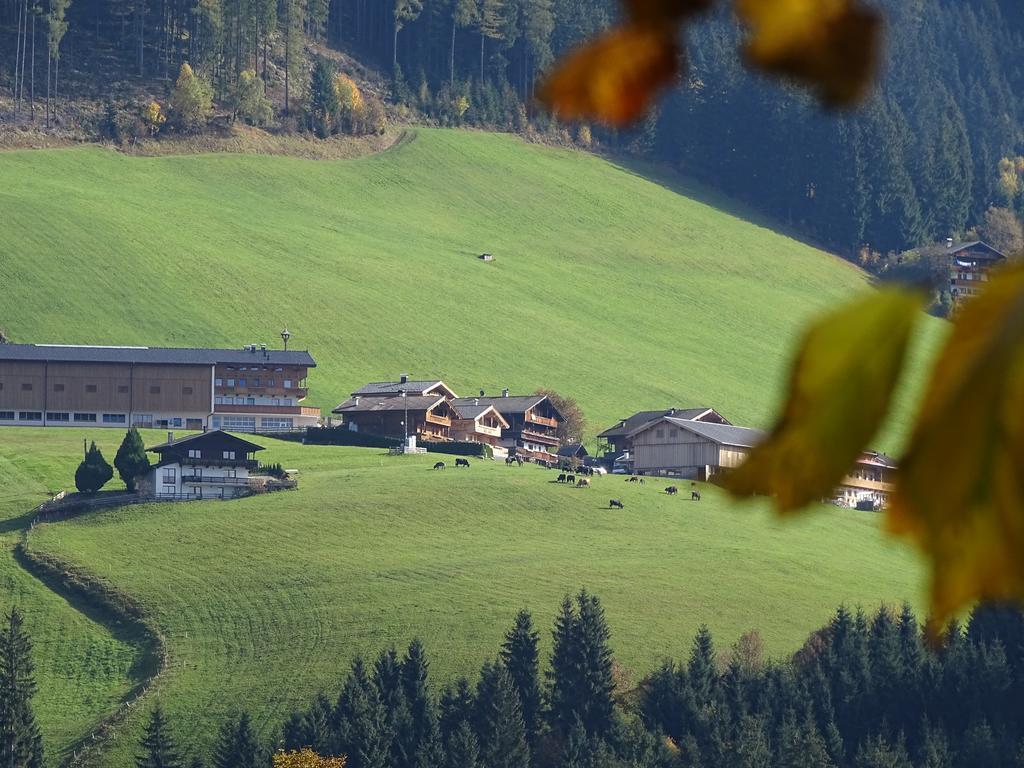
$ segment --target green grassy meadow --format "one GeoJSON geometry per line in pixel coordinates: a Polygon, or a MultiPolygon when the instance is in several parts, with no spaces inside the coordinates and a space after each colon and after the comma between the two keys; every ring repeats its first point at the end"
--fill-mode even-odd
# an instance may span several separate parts
{"type": "MultiPolygon", "coordinates": [[[[403,373],[442,377],[460,393],[550,387],[577,398],[590,420],[590,435],[637,409],[713,405],[737,424],[769,424],[798,332],[808,319],[869,286],[864,273],[679,180],[581,153],[530,145],[510,136],[419,128],[413,139],[379,154],[339,162],[227,154],[141,158],[95,148],[0,153],[0,326],[13,341],[198,346],[270,342],[287,323],[294,347],[309,348],[318,361],[308,403],[330,409],[361,383],[403,373]]],[[[147,673],[139,637],[37,581],[13,556],[17,541],[103,580],[142,605],[167,637],[172,663],[158,693],[194,745],[207,743],[223,714],[248,706],[266,736],[320,688],[335,689],[352,656],[422,635],[439,679],[476,671],[520,606],[532,608],[545,637],[561,595],[585,585],[604,599],[620,660],[640,677],[665,656],[684,654],[697,627],[707,621],[722,645],[757,627],[774,655],[789,653],[842,602],[917,601],[923,572],[909,550],[880,536],[877,517],[828,508],[791,523],[778,523],[760,504],[739,508],[710,488],[699,505],[602,477],[589,492],[556,487],[542,470],[477,464],[469,471],[430,472],[428,458],[390,459],[373,450],[312,447],[269,441],[265,459],[302,469],[297,492],[241,500],[130,508],[26,530],[26,513],[53,489],[70,488],[84,435],[96,439],[110,460],[122,435],[118,430],[0,429],[0,606],[22,605],[35,641],[40,691],[36,704],[53,764],[58,763],[147,673]],[[611,495],[625,499],[625,514],[606,510],[611,495]]],[[[137,715],[117,738],[106,764],[128,768],[140,722],[137,715]]],[[[928,320],[910,373],[915,382],[944,325],[928,320]]],[[[904,402],[878,448],[896,448],[910,412],[904,402]]]]}
{"type": "Polygon", "coordinates": [[[676,178],[651,177],[585,153],[539,147],[506,135],[418,128],[415,138],[380,154],[339,161],[223,154],[153,158],[133,157],[98,148],[0,153],[0,284],[4,285],[2,325],[14,341],[198,346],[274,342],[286,323],[295,347],[310,349],[319,362],[308,403],[330,409],[364,382],[405,372],[443,378],[460,393],[552,387],[582,402],[594,433],[638,409],[711,404],[737,423],[765,426],[796,333],[808,317],[867,286],[864,274],[850,264],[713,205],[725,204],[676,178]],[[474,258],[484,250],[496,254],[492,264],[474,258]]]}
{"type": "MultiPolygon", "coordinates": [[[[393,458],[373,449],[304,446],[264,438],[264,458],[302,469],[298,491],[227,502],[216,501],[128,508],[36,527],[28,537],[28,549],[58,558],[135,597],[156,619],[168,641],[172,666],[160,686],[160,699],[195,743],[207,743],[222,718],[241,707],[249,708],[266,736],[322,688],[334,695],[351,657],[423,637],[438,680],[474,672],[499,646],[502,634],[520,606],[533,610],[547,648],[550,626],[561,596],[584,585],[604,599],[619,660],[639,678],[665,657],[685,655],[697,626],[706,621],[724,647],[748,629],[758,628],[774,656],[793,652],[839,603],[917,602],[922,570],[909,550],[880,536],[878,516],[827,508],[791,523],[779,522],[760,504],[738,509],[709,487],[700,503],[664,495],[661,482],[633,487],[616,476],[596,478],[590,490],[555,485],[553,471],[478,461],[468,470],[431,471],[436,456],[393,458]],[[625,512],[607,510],[612,495],[626,502],[625,512]]],[[[129,766],[141,722],[137,716],[116,742],[108,764],[129,766]]],[[[19,430],[17,441],[36,442],[38,432],[19,430]]],[[[61,441],[74,453],[76,440],[61,441]]]]}

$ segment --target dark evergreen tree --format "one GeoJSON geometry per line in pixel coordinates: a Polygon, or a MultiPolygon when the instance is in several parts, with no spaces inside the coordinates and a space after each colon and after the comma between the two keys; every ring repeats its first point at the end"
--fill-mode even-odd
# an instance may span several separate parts
{"type": "Polygon", "coordinates": [[[244,711],[236,721],[229,720],[222,725],[214,751],[212,765],[216,768],[262,768],[265,762],[261,754],[261,750],[248,713],[244,711]]]}
{"type": "Polygon", "coordinates": [[[362,658],[357,658],[353,663],[336,706],[335,717],[337,732],[337,753],[347,755],[347,768],[384,768],[389,765],[389,739],[387,715],[376,687],[367,674],[362,658]]]}
{"type": "Polygon", "coordinates": [[[501,651],[500,658],[515,686],[520,700],[528,740],[532,747],[536,746],[541,724],[541,709],[542,697],[539,674],[539,635],[534,629],[530,612],[523,610],[517,614],[513,627],[507,632],[501,651]]]}
{"type": "Polygon", "coordinates": [[[338,97],[334,87],[334,81],[335,73],[331,64],[325,57],[319,57],[316,62],[311,75],[307,110],[310,127],[318,137],[324,138],[336,132],[339,109],[338,97]]]}
{"type": "Polygon", "coordinates": [[[136,491],[136,481],[150,470],[150,465],[141,436],[136,428],[132,427],[126,434],[115,456],[114,465],[120,477],[125,484],[128,491],[132,492],[136,491]]]}
{"type": "Polygon", "coordinates": [[[891,743],[887,742],[882,736],[870,737],[859,747],[854,764],[854,768],[913,768],[904,747],[901,742],[891,743]]]}
{"type": "Polygon", "coordinates": [[[319,693],[310,708],[304,715],[302,725],[302,746],[307,746],[320,754],[329,754],[336,743],[336,729],[333,724],[334,714],[330,701],[325,694],[319,693]]]}
{"type": "Polygon", "coordinates": [[[578,646],[580,650],[581,676],[581,687],[579,692],[584,726],[590,736],[605,738],[614,724],[615,713],[613,696],[615,687],[613,669],[613,656],[609,645],[610,633],[599,598],[583,591],[577,596],[578,614],[578,646]]]}
{"type": "Polygon", "coordinates": [[[0,629],[0,759],[5,768],[40,768],[43,764],[43,744],[32,706],[32,699],[36,691],[31,641],[25,628],[22,615],[16,607],[12,607],[0,629]]]}
{"type": "Polygon", "coordinates": [[[113,476],[113,469],[104,459],[102,453],[93,441],[76,471],[75,476],[76,487],[82,494],[93,494],[100,490],[113,476]]]}
{"type": "Polygon", "coordinates": [[[444,764],[445,768],[481,768],[478,742],[472,729],[467,721],[462,721],[452,734],[447,743],[446,756],[444,764]]]}
{"type": "Polygon", "coordinates": [[[404,752],[406,763],[399,763],[397,768],[413,768],[417,762],[438,763],[441,759],[441,747],[437,711],[429,689],[429,665],[424,647],[419,639],[413,639],[401,666],[401,677],[402,689],[409,713],[408,725],[397,732],[397,738],[405,744],[404,752]]]}
{"type": "Polygon", "coordinates": [[[530,754],[518,696],[513,682],[502,665],[487,662],[482,669],[476,692],[475,729],[480,746],[481,762],[489,768],[527,768],[530,764],[530,754]]]}
{"type": "Polygon", "coordinates": [[[466,677],[460,677],[454,686],[446,686],[441,696],[439,704],[439,723],[442,740],[447,744],[462,723],[472,723],[475,703],[473,691],[466,677]]]}
{"type": "Polygon", "coordinates": [[[582,686],[582,650],[580,646],[577,613],[570,598],[567,594],[562,601],[559,613],[556,618],[553,634],[553,646],[550,669],[546,672],[549,688],[549,702],[548,713],[549,721],[553,729],[566,736],[579,717],[579,692],[582,686]]]}
{"type": "Polygon", "coordinates": [[[152,711],[140,743],[142,753],[136,757],[136,768],[183,768],[185,763],[179,751],[171,728],[158,701],[152,711]]]}

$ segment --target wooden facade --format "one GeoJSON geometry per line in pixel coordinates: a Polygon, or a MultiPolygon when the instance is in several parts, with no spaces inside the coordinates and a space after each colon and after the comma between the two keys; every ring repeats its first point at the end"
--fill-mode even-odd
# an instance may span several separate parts
{"type": "Polygon", "coordinates": [[[984,283],[988,282],[991,270],[1006,260],[1005,255],[982,241],[974,241],[969,243],[947,244],[945,255],[949,262],[950,280],[950,296],[955,308],[978,294],[984,283]]]}
{"type": "Polygon", "coordinates": [[[706,423],[671,417],[663,417],[639,427],[631,436],[633,468],[639,474],[672,476],[692,479],[707,480],[723,469],[736,467],[745,459],[751,449],[764,435],[758,430],[714,423],[706,423]]]}
{"type": "Polygon", "coordinates": [[[644,425],[665,417],[670,417],[728,425],[732,423],[714,409],[707,407],[696,408],[671,408],[653,411],[641,411],[621,420],[616,424],[598,434],[599,454],[604,455],[606,461],[615,459],[626,453],[630,452],[632,448],[630,435],[644,425]]]}
{"type": "Polygon", "coordinates": [[[475,406],[491,406],[499,412],[509,426],[502,428],[501,445],[512,454],[544,461],[554,461],[560,443],[557,432],[562,417],[548,397],[543,395],[512,396],[505,394],[495,397],[459,398],[453,401],[456,409],[469,408],[475,406]]]}

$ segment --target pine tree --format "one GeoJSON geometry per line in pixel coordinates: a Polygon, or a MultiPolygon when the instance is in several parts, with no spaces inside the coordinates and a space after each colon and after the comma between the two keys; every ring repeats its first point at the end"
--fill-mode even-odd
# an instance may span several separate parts
{"type": "Polygon", "coordinates": [[[347,755],[347,768],[384,768],[389,765],[389,736],[387,726],[387,714],[375,686],[368,676],[362,658],[356,658],[338,701],[335,718],[338,732],[338,752],[347,755]]]}
{"type": "Polygon", "coordinates": [[[129,492],[135,492],[137,480],[150,470],[150,463],[146,453],[142,438],[136,427],[132,427],[128,431],[119,447],[114,460],[114,466],[129,492]]]}
{"type": "Polygon", "coordinates": [[[571,599],[567,594],[563,600],[555,622],[551,666],[546,674],[549,686],[549,706],[548,711],[549,721],[553,729],[566,736],[578,718],[578,693],[581,687],[581,666],[579,642],[578,619],[571,599]]]}
{"type": "Polygon", "coordinates": [[[480,763],[478,742],[468,722],[462,721],[449,739],[446,753],[445,768],[482,768],[480,763]]]}
{"type": "Polygon", "coordinates": [[[242,713],[237,721],[226,721],[220,731],[218,739],[214,749],[213,762],[213,768],[262,768],[263,763],[261,759],[259,745],[251,724],[249,713],[242,713]]]}
{"type": "Polygon", "coordinates": [[[541,708],[542,697],[539,676],[538,651],[539,635],[534,629],[530,613],[522,609],[517,615],[513,626],[506,634],[500,655],[500,658],[515,686],[519,696],[528,740],[532,747],[536,745],[540,730],[541,708]]]}
{"type": "Polygon", "coordinates": [[[447,743],[458,729],[461,724],[471,722],[474,714],[475,702],[474,694],[466,677],[460,677],[454,686],[446,686],[441,696],[439,704],[439,722],[442,739],[447,743]]]}
{"type": "Polygon", "coordinates": [[[315,698],[310,708],[303,717],[301,736],[302,746],[307,746],[320,754],[328,754],[334,744],[335,736],[333,724],[334,716],[330,701],[324,694],[320,693],[315,698]]]}
{"type": "Polygon", "coordinates": [[[901,743],[890,744],[881,736],[876,736],[868,739],[859,747],[853,768],[912,768],[911,763],[904,747],[901,743]]]}
{"type": "Polygon", "coordinates": [[[482,669],[476,695],[476,733],[481,747],[481,762],[489,768],[529,768],[530,756],[519,700],[513,683],[503,666],[487,662],[482,669]]]}
{"type": "Polygon", "coordinates": [[[307,108],[310,124],[317,136],[324,138],[333,134],[336,130],[339,105],[337,93],[334,87],[334,71],[329,61],[323,57],[319,57],[316,62],[311,75],[309,99],[307,108]]]}
{"type": "Polygon", "coordinates": [[[41,768],[43,761],[43,747],[41,735],[33,711],[31,701],[36,691],[30,639],[23,625],[23,617],[15,606],[6,616],[5,626],[0,631],[0,759],[4,768],[41,768]]]}
{"type": "MultiPolygon", "coordinates": [[[[423,645],[419,639],[413,639],[401,666],[401,677],[402,689],[409,713],[409,725],[396,735],[405,742],[407,761],[406,765],[412,768],[416,761],[440,761],[440,743],[436,708],[429,690],[429,665],[423,645]]],[[[401,763],[397,768],[405,768],[401,763]]]]}
{"type": "Polygon", "coordinates": [[[582,686],[579,692],[579,702],[582,707],[584,726],[592,737],[604,738],[612,728],[614,720],[614,691],[613,658],[609,644],[610,633],[601,604],[598,598],[582,590],[577,598],[579,620],[578,624],[580,656],[582,665],[582,686]]]}
{"type": "Polygon", "coordinates": [[[184,761],[178,749],[169,724],[158,701],[152,712],[140,743],[144,753],[136,758],[136,768],[183,768],[184,761]]]}
{"type": "Polygon", "coordinates": [[[113,469],[105,460],[101,452],[93,441],[76,471],[75,476],[76,487],[81,493],[90,494],[98,492],[113,476],[113,469]]]}

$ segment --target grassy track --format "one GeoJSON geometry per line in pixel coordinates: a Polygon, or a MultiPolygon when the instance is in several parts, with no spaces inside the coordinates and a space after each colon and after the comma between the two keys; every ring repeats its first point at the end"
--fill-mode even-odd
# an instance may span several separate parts
{"type": "Polygon", "coordinates": [[[295,345],[311,349],[322,365],[311,379],[311,403],[332,408],[357,385],[402,371],[443,377],[460,391],[555,388],[578,397],[595,431],[641,407],[714,405],[738,423],[765,424],[795,334],[805,319],[866,285],[864,275],[849,264],[760,226],[675,192],[664,179],[654,180],[586,154],[527,145],[510,136],[421,129],[415,139],[384,153],[347,161],[223,155],[133,158],[97,148],[0,153],[0,270],[6,331],[18,341],[199,345],[278,341],[276,333],[287,322],[295,345]],[[494,252],[497,261],[483,264],[474,257],[482,251],[494,252]]]}
{"type": "MultiPolygon", "coordinates": [[[[747,629],[759,628],[772,654],[791,652],[840,603],[916,600],[921,571],[909,552],[879,536],[876,516],[829,509],[792,524],[778,523],[759,506],[738,511],[710,488],[700,504],[659,494],[660,485],[628,486],[618,477],[596,478],[592,490],[569,489],[550,482],[555,475],[531,466],[520,469],[476,461],[470,470],[430,471],[434,457],[392,459],[375,450],[299,446],[270,440],[265,458],[302,468],[302,488],[295,492],[236,501],[132,508],[35,528],[28,547],[86,569],[138,599],[166,631],[173,664],[160,695],[183,729],[200,744],[209,739],[219,719],[238,706],[250,707],[266,735],[321,687],[335,688],[351,656],[422,635],[440,678],[473,671],[499,646],[501,634],[518,607],[529,606],[546,631],[561,595],[584,584],[604,598],[622,663],[641,675],[664,657],[684,655],[696,628],[705,621],[725,644],[747,629]],[[625,513],[606,509],[611,494],[626,501],[625,513]]],[[[117,742],[110,765],[129,765],[139,720],[117,742]]]]}

